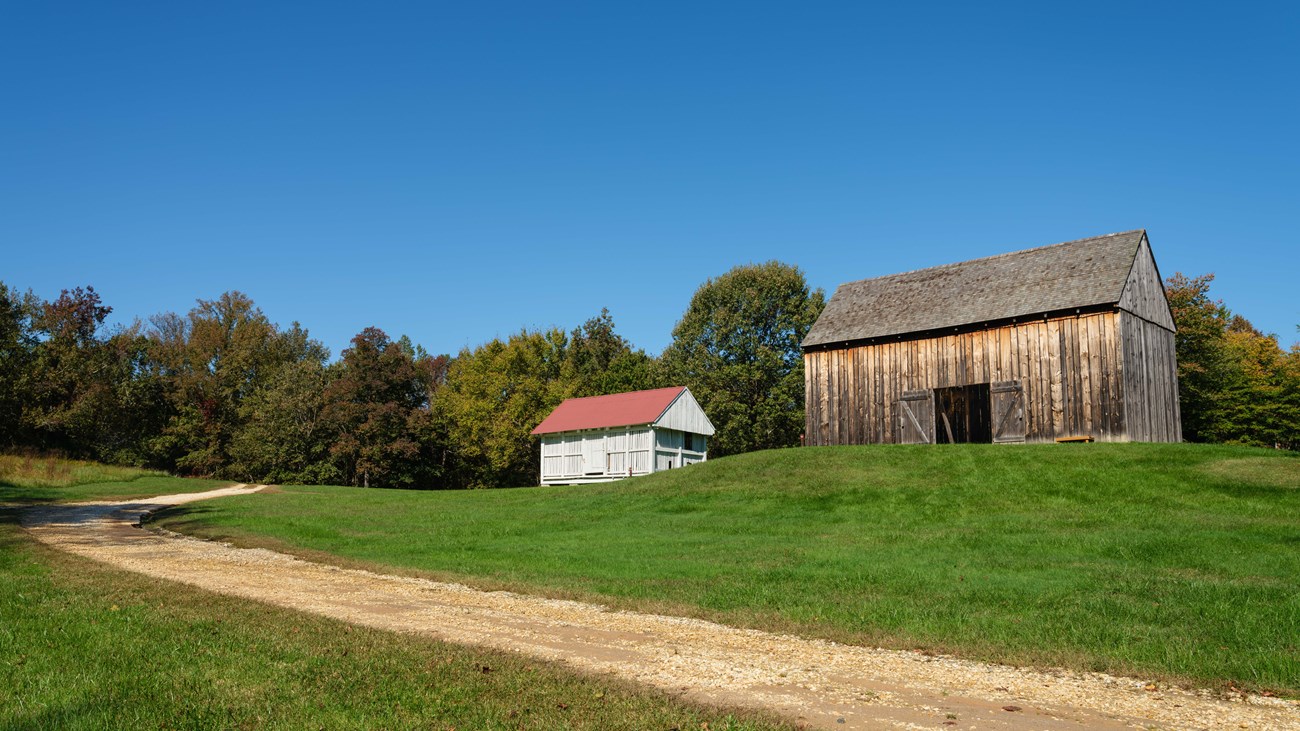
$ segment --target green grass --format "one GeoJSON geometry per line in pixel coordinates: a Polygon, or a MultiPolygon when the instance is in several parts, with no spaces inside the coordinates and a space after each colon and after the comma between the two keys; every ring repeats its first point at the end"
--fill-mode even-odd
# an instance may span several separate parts
{"type": "Polygon", "coordinates": [[[0,455],[0,503],[72,502],[98,500],[123,500],[167,494],[202,491],[234,484],[228,481],[172,477],[162,472],[132,467],[122,467],[44,456],[0,455]]]}
{"type": "Polygon", "coordinates": [[[407,570],[482,586],[605,601],[613,605],[702,616],[732,623],[863,644],[956,653],[969,658],[1135,674],[1209,687],[1238,686],[1300,694],[1300,454],[1200,445],[1094,444],[1078,445],[823,448],[775,451],[722,459],[683,470],[606,485],[461,492],[386,491],[336,487],[298,487],[182,507],[160,518],[172,530],[291,550],[311,557],[407,570]]]}
{"type": "Polygon", "coordinates": [[[732,714],[685,703],[627,684],[578,675],[550,664],[496,652],[462,648],[428,639],[361,628],[117,571],[38,545],[12,524],[13,512],[0,511],[0,729],[317,729],[569,729],[633,729],[656,728],[770,729],[787,727],[754,713],[732,714]]]}

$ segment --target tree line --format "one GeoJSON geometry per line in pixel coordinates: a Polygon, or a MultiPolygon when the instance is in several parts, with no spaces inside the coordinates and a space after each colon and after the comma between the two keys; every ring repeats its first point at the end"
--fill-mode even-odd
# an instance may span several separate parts
{"type": "Polygon", "coordinates": [[[1188,441],[1233,443],[1300,450],[1300,344],[1284,351],[1275,334],[1265,334],[1209,294],[1214,274],[1191,277],[1178,273],[1166,280],[1166,291],[1177,328],[1176,343],[1183,437],[1188,441]]]}
{"type": "Polygon", "coordinates": [[[91,286],[68,289],[50,302],[0,282],[0,446],[252,482],[327,484],[406,488],[496,487],[536,483],[539,445],[528,433],[563,399],[674,385],[688,385],[719,429],[709,448],[714,456],[799,444],[803,426],[803,371],[799,344],[825,304],[822,290],[811,290],[798,267],[772,262],[737,267],[700,285],[675,328],[670,346],[654,358],[619,334],[606,309],[573,329],[524,330],[451,355],[433,355],[404,335],[395,339],[375,326],[358,333],[337,360],[296,321],[284,328],[270,321],[248,296],[236,291],[198,302],[187,314],[166,313],[126,326],[106,327],[111,308],[91,286]]]}
{"type": "MultiPolygon", "coordinates": [[[[451,355],[433,355],[404,336],[394,339],[375,326],[358,333],[337,360],[296,321],[285,328],[271,322],[249,297],[236,291],[198,302],[187,314],[165,313],[128,326],[105,327],[111,309],[91,287],[69,289],[50,302],[0,283],[0,449],[23,449],[244,481],[420,488],[450,488],[528,485],[537,481],[538,443],[528,433],[563,399],[674,385],[688,385],[719,430],[710,443],[711,456],[799,445],[804,425],[803,365],[799,344],[825,305],[822,290],[811,290],[798,267],[772,262],[735,268],[700,285],[673,331],[671,344],[655,358],[620,336],[607,310],[572,329],[524,330],[451,355]]],[[[1165,285],[1178,330],[1176,341],[1183,427],[1185,439],[1300,449],[1300,347],[1287,350],[1209,294],[1212,276],[1173,275],[1165,285]]]]}

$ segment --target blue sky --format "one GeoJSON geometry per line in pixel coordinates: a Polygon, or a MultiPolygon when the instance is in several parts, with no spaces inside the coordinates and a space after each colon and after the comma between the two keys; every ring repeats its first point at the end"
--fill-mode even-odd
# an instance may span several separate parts
{"type": "Polygon", "coordinates": [[[122,321],[177,310],[230,289],[245,291],[278,323],[301,322],[336,354],[366,325],[409,336],[434,352],[452,352],[525,327],[574,326],[608,306],[624,336],[653,353],[660,352],[697,286],[737,264],[777,259],[797,265],[826,292],[847,281],[1132,228],[1148,229],[1162,274],[1216,272],[1215,295],[1287,345],[1298,339],[1300,171],[1300,12],[1295,4],[1095,3],[942,4],[798,3],[132,3],[5,3],[0,18],[0,281],[52,298],[64,287],[93,284],[122,321]]]}

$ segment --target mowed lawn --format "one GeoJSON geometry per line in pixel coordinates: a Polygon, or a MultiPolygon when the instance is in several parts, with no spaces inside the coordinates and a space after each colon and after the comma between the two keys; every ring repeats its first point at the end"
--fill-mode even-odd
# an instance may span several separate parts
{"type": "Polygon", "coordinates": [[[766,729],[793,728],[761,714],[704,708],[624,683],[578,675],[555,665],[493,651],[465,648],[419,637],[362,628],[122,572],[36,544],[0,513],[0,728],[7,729],[517,729],[766,729]]]}
{"type": "MultiPolygon", "coordinates": [[[[588,729],[703,728],[736,730],[792,728],[763,714],[702,707],[626,683],[576,674],[556,665],[498,652],[456,646],[425,638],[362,628],[116,570],[42,546],[17,526],[17,509],[0,507],[0,729],[318,729],[588,729]]],[[[191,480],[93,465],[65,463],[41,474],[42,485],[32,486],[31,470],[0,471],[0,499],[100,499],[200,490],[227,483],[191,480]],[[94,467],[110,482],[73,484],[79,479],[93,479],[94,467]]]]}
{"type": "Polygon", "coordinates": [[[309,556],[410,570],[480,586],[605,601],[611,605],[702,616],[732,623],[862,644],[955,653],[968,658],[1133,674],[1210,687],[1236,686],[1300,695],[1300,454],[1224,446],[1124,444],[839,447],[782,450],[725,458],[683,470],[605,485],[460,492],[393,491],[307,486],[184,506],[161,516],[160,523],[173,530],[296,551],[309,556]]]}

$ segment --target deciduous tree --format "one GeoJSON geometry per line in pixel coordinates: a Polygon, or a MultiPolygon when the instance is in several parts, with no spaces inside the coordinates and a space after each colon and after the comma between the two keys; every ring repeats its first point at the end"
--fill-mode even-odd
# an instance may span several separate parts
{"type": "Polygon", "coordinates": [[[538,445],[529,432],[562,400],[564,390],[559,383],[569,341],[562,330],[552,329],[540,332],[521,331],[504,341],[494,339],[476,348],[463,350],[451,363],[446,382],[434,403],[440,418],[445,421],[456,463],[455,481],[458,485],[472,487],[496,487],[535,484],[538,477],[538,445]]]}
{"type": "Polygon", "coordinates": [[[277,334],[275,349],[279,351],[279,366],[270,372],[240,406],[241,424],[234,437],[230,448],[232,471],[248,481],[309,484],[333,484],[341,478],[330,456],[333,435],[324,417],[326,390],[335,371],[327,366],[328,352],[295,322],[288,331],[277,334]]]}
{"type": "Polygon", "coordinates": [[[27,383],[37,341],[31,321],[39,306],[37,298],[30,291],[23,293],[0,282],[0,448],[10,448],[25,444],[23,428],[23,405],[26,399],[22,386],[27,383]]]}
{"type": "Polygon", "coordinates": [[[1211,274],[1190,278],[1178,273],[1166,280],[1166,290],[1177,327],[1176,346],[1184,437],[1190,441],[1237,443],[1294,448],[1300,444],[1300,350],[1282,351],[1276,336],[1260,332],[1244,317],[1232,313],[1221,301],[1210,299],[1211,274]]]}
{"type": "Polygon", "coordinates": [[[634,349],[627,340],[616,332],[614,321],[607,308],[602,308],[601,313],[573,330],[569,337],[559,379],[559,395],[564,398],[602,395],[654,388],[664,384],[652,358],[639,349],[634,349]]]}
{"type": "Polygon", "coordinates": [[[1190,441],[1213,441],[1215,414],[1215,397],[1221,390],[1226,377],[1226,329],[1230,314],[1222,302],[1210,299],[1209,290],[1214,274],[1191,277],[1176,273],[1165,281],[1166,293],[1177,329],[1175,340],[1182,422],[1184,438],[1190,441]]]}
{"type": "Polygon", "coordinates": [[[22,389],[24,398],[23,421],[37,447],[83,457],[94,456],[91,445],[96,437],[98,422],[113,405],[114,373],[110,363],[112,354],[108,351],[100,330],[111,311],[93,287],[64,289],[56,300],[43,303],[35,310],[33,325],[38,337],[22,389]]]}
{"type": "Polygon", "coordinates": [[[169,313],[153,318],[151,355],[160,375],[166,380],[173,413],[163,433],[153,442],[153,458],[184,473],[223,476],[234,462],[229,449],[245,418],[242,405],[283,362],[284,352],[276,340],[276,328],[246,294],[232,290],[213,300],[199,300],[185,318],[169,313]]]}
{"type": "Polygon", "coordinates": [[[824,292],[810,289],[800,268],[773,261],[762,264],[739,266],[718,277],[706,281],[695,293],[686,312],[673,330],[673,341],[661,358],[668,380],[690,387],[718,431],[710,445],[710,454],[723,455],[799,444],[804,422],[804,387],[801,342],[824,307],[824,292]]]}
{"type": "Polygon", "coordinates": [[[333,443],[330,450],[336,468],[347,483],[360,486],[417,487],[427,478],[430,465],[421,462],[421,435],[418,429],[419,414],[427,407],[429,391],[426,376],[417,365],[413,348],[394,342],[380,329],[371,326],[354,337],[351,347],[343,352],[337,376],[325,391],[324,418],[333,428],[333,443]]]}

